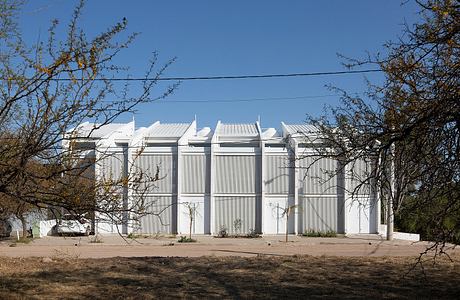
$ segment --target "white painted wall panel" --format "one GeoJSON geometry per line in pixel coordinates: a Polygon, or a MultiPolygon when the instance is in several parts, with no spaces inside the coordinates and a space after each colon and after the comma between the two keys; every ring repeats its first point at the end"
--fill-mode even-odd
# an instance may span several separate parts
{"type": "Polygon", "coordinates": [[[338,197],[302,197],[302,205],[301,209],[302,217],[302,223],[304,230],[327,231],[332,230],[338,232],[338,197]]]}
{"type": "Polygon", "coordinates": [[[172,222],[173,220],[172,215],[173,209],[172,202],[173,198],[170,196],[150,196],[145,198],[147,205],[147,212],[152,213],[141,218],[140,223],[140,228],[138,232],[145,234],[168,233],[172,233],[172,222]]]}
{"type": "Polygon", "coordinates": [[[290,193],[289,186],[290,174],[293,170],[290,167],[289,155],[267,155],[265,158],[265,164],[264,168],[265,174],[265,192],[268,194],[286,194],[286,195],[290,193]]]}
{"type": "Polygon", "coordinates": [[[175,189],[176,180],[175,175],[176,174],[174,156],[171,154],[142,154],[136,159],[135,163],[138,170],[149,176],[143,176],[145,183],[145,185],[150,193],[173,193],[175,189]],[[159,168],[159,181],[153,181],[157,170],[157,165],[159,168]]]}
{"type": "Polygon", "coordinates": [[[337,161],[329,158],[322,158],[315,162],[316,158],[311,157],[307,157],[299,161],[300,171],[299,178],[301,181],[301,187],[300,194],[309,195],[332,195],[337,193],[337,176],[334,175],[337,169],[337,161]]]}
{"type": "Polygon", "coordinates": [[[183,166],[181,174],[182,178],[182,193],[189,194],[202,194],[209,193],[210,184],[209,180],[210,172],[210,156],[203,154],[198,154],[194,155],[183,155],[183,166]]]}
{"type": "Polygon", "coordinates": [[[178,227],[178,233],[183,235],[187,234],[188,236],[190,229],[190,212],[192,212],[193,219],[192,224],[192,234],[202,234],[207,233],[205,229],[205,223],[209,221],[209,214],[207,210],[209,209],[209,196],[182,196],[179,205],[179,217],[180,223],[178,227]],[[192,208],[189,211],[189,205],[192,208]]]}
{"type": "Polygon", "coordinates": [[[350,171],[347,175],[350,185],[347,189],[351,193],[358,195],[369,195],[371,192],[369,179],[371,174],[372,168],[371,162],[363,159],[359,159],[354,162],[350,164],[350,171]]]}
{"type": "Polygon", "coordinates": [[[218,155],[216,158],[216,186],[215,193],[220,194],[253,194],[261,191],[257,182],[260,182],[260,156],[248,155],[218,155]]]}
{"type": "Polygon", "coordinates": [[[111,179],[117,181],[123,176],[124,157],[123,153],[108,153],[103,155],[100,161],[101,167],[101,175],[104,180],[108,180],[111,179]]]}
{"type": "MultiPolygon", "coordinates": [[[[286,230],[286,217],[283,213],[287,207],[294,204],[294,199],[286,197],[266,197],[263,206],[263,215],[264,219],[263,226],[264,226],[263,231],[264,234],[285,234],[286,230]]],[[[289,233],[294,233],[294,229],[295,219],[298,215],[294,210],[289,217],[289,233]]]]}
{"type": "Polygon", "coordinates": [[[227,197],[221,196],[223,197],[215,197],[215,206],[214,210],[215,216],[214,232],[218,233],[222,226],[226,228],[229,234],[238,234],[236,233],[244,234],[248,233],[251,229],[258,230],[258,225],[256,222],[256,212],[258,205],[257,203],[258,197],[227,197]],[[236,232],[235,230],[234,223],[237,219],[241,219],[241,232],[236,232]]]}

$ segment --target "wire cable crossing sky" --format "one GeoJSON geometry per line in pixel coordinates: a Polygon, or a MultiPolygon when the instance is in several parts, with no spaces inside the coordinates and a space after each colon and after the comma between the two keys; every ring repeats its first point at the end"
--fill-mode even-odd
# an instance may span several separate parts
{"type": "MultiPolygon", "coordinates": [[[[124,19],[128,21],[127,34],[140,33],[129,47],[120,52],[115,63],[123,67],[123,71],[94,80],[102,82],[107,79],[118,88],[129,84],[128,99],[142,94],[142,83],[146,81],[156,85],[149,100],[135,108],[136,126],[148,126],[153,118],[167,122],[183,122],[197,115],[202,126],[212,126],[219,120],[245,123],[254,121],[260,116],[266,126],[279,126],[280,120],[297,124],[304,123],[308,116],[320,116],[326,107],[340,105],[340,93],[335,94],[336,89],[349,93],[364,93],[368,88],[368,83],[379,85],[384,81],[384,74],[377,64],[363,64],[349,70],[347,58],[361,60],[378,53],[385,55],[383,44],[391,40],[397,40],[404,23],[411,24],[417,19],[417,5],[411,1],[401,5],[401,1],[359,1],[353,4],[337,0],[311,1],[229,1],[142,1],[131,6],[120,0],[112,0],[109,6],[103,1],[87,1],[83,9],[81,26],[87,36],[91,38],[124,19]],[[158,69],[167,64],[165,71],[159,77],[154,73],[146,78],[146,69],[154,55],[158,69]],[[170,85],[180,83],[167,98],[156,101],[170,85]]],[[[65,30],[74,9],[76,1],[26,1],[25,13],[21,15],[20,24],[25,40],[35,44],[38,36],[45,41],[45,33],[54,19],[59,19],[58,31],[65,30]]],[[[120,117],[116,122],[129,122],[132,118],[131,113],[120,117]]],[[[59,81],[72,80],[61,74],[59,81]]],[[[115,102],[120,99],[108,98],[104,101],[115,102]]]]}
{"type": "MultiPolygon", "coordinates": [[[[378,72],[383,72],[379,69],[369,69],[367,70],[360,70],[338,71],[321,72],[301,73],[272,74],[245,75],[223,76],[208,76],[186,77],[161,77],[157,78],[153,77],[141,78],[132,78],[128,77],[124,78],[95,78],[91,80],[98,81],[179,81],[202,80],[218,80],[241,79],[253,79],[274,78],[299,77],[318,76],[339,75],[360,74],[378,72]]],[[[49,80],[56,81],[74,81],[80,79],[64,78],[53,78],[49,80]]],[[[4,77],[3,80],[7,80],[4,77]]]]}

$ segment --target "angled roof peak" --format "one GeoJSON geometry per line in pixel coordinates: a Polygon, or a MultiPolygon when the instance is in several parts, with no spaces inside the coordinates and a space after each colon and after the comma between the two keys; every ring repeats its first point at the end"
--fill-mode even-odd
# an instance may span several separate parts
{"type": "Polygon", "coordinates": [[[218,129],[218,135],[223,136],[257,136],[259,135],[259,131],[256,123],[221,123],[218,129]]]}

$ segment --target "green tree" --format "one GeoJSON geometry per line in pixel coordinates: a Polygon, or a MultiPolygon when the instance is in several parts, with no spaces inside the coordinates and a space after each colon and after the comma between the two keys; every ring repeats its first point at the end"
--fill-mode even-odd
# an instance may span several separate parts
{"type": "Polygon", "coordinates": [[[134,211],[145,213],[144,201],[140,200],[126,208],[115,194],[116,189],[141,180],[153,182],[156,178],[148,178],[137,173],[130,178],[108,179],[88,185],[85,175],[92,166],[85,161],[85,150],[76,146],[77,140],[90,137],[93,131],[116,120],[122,114],[133,111],[137,105],[165,97],[173,92],[177,84],[172,85],[158,93],[155,88],[159,78],[173,60],[158,67],[156,53],[150,62],[138,93],[131,93],[128,85],[119,86],[110,79],[116,74],[126,74],[126,68],[115,63],[116,56],[131,45],[137,34],[126,34],[127,20],[123,20],[92,38],[88,38],[83,29],[78,26],[85,1],[80,2],[74,10],[65,35],[58,35],[59,20],[52,21],[45,40],[29,45],[23,39],[16,20],[23,5],[22,1],[0,0],[0,196],[38,207],[49,207],[64,208],[71,212],[78,213],[88,208],[105,214],[117,215],[121,212],[134,211]],[[87,120],[94,122],[94,129],[82,136],[77,126],[87,120]],[[80,194],[93,195],[97,190],[103,201],[83,201],[80,194]],[[47,167],[39,172],[28,167],[32,162],[47,167]]]}
{"type": "Polygon", "coordinates": [[[459,47],[460,33],[460,6],[457,0],[429,0],[415,2],[419,4],[421,21],[413,26],[406,26],[403,34],[398,42],[390,42],[384,45],[388,54],[384,56],[370,56],[365,59],[345,59],[345,65],[351,68],[368,64],[378,64],[385,74],[385,82],[381,85],[370,85],[364,96],[349,95],[346,91],[334,89],[342,94],[342,106],[328,108],[328,113],[319,118],[309,117],[309,121],[318,127],[320,140],[323,145],[314,156],[319,157],[332,157],[340,160],[349,165],[363,159],[372,158],[380,163],[350,192],[355,193],[366,184],[373,182],[382,192],[382,199],[392,199],[394,214],[412,210],[424,215],[423,219],[426,225],[434,229],[429,237],[437,243],[430,249],[442,252],[447,241],[452,241],[459,228],[459,217],[451,218],[460,214],[459,196],[460,186],[460,77],[459,47]],[[394,181],[390,171],[391,162],[395,164],[394,181]],[[415,201],[405,201],[410,196],[415,201]]]}

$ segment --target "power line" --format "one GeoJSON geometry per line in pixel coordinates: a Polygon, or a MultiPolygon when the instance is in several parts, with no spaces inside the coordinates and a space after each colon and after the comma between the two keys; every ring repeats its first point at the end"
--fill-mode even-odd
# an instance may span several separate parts
{"type": "MultiPolygon", "coordinates": [[[[356,74],[378,72],[382,72],[382,69],[370,69],[366,70],[359,70],[339,71],[321,72],[299,73],[277,74],[248,75],[224,76],[209,76],[187,77],[175,77],[151,78],[146,78],[148,80],[169,81],[179,81],[202,80],[214,80],[237,79],[251,79],[272,78],[295,77],[319,76],[334,75],[356,74]]],[[[114,78],[115,80],[122,81],[141,81],[146,80],[145,78],[114,78]]]]}
{"type": "MultiPolygon", "coordinates": [[[[222,76],[205,76],[183,77],[162,77],[158,78],[154,77],[142,78],[95,78],[90,80],[97,81],[171,81],[214,80],[248,79],[280,78],[299,77],[323,76],[334,75],[340,75],[359,74],[381,72],[383,71],[380,69],[368,69],[366,70],[359,70],[337,71],[320,72],[298,73],[272,74],[248,75],[222,76]]],[[[79,79],[65,78],[51,78],[48,80],[55,81],[74,81],[79,79]]],[[[6,80],[4,77],[2,80],[6,80]]]]}
{"type": "Polygon", "coordinates": [[[234,99],[227,99],[205,100],[161,100],[156,103],[162,103],[166,104],[171,103],[171,104],[176,103],[223,103],[246,102],[269,101],[277,101],[284,102],[282,101],[300,100],[309,99],[322,98],[335,97],[339,97],[339,95],[333,94],[329,94],[325,95],[311,95],[291,97],[280,97],[260,98],[256,98],[234,99]]]}

